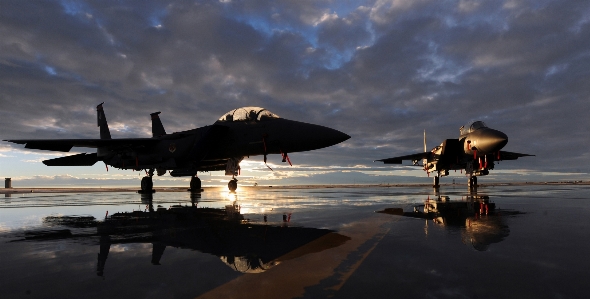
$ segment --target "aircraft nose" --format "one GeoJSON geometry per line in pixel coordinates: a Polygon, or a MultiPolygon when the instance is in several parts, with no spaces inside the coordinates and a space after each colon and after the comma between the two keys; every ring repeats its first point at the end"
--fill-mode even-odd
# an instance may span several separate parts
{"type": "Polygon", "coordinates": [[[485,134],[480,142],[480,146],[482,150],[489,153],[498,151],[502,149],[508,142],[508,138],[506,134],[500,131],[490,129],[485,132],[485,134]]]}
{"type": "Polygon", "coordinates": [[[282,140],[282,148],[288,152],[296,152],[313,150],[328,147],[342,142],[349,139],[351,137],[344,133],[334,129],[318,125],[297,122],[293,122],[289,136],[282,140]]]}
{"type": "Polygon", "coordinates": [[[333,129],[331,129],[333,132],[329,134],[332,134],[331,139],[334,143],[332,144],[337,144],[345,141],[351,138],[352,137],[340,131],[333,129]]]}
{"type": "Polygon", "coordinates": [[[307,138],[319,148],[328,147],[342,142],[349,139],[350,136],[340,131],[330,128],[317,125],[313,125],[313,127],[309,128],[311,130],[306,130],[307,138]]]}

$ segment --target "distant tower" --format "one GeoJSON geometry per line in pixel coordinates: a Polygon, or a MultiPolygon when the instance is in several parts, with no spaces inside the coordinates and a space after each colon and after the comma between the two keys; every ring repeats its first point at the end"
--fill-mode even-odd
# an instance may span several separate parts
{"type": "Polygon", "coordinates": [[[11,183],[11,178],[5,178],[5,188],[12,188],[11,183]]]}

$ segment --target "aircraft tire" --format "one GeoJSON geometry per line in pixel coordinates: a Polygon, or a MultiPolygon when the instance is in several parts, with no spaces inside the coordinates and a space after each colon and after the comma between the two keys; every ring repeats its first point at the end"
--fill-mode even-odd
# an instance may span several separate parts
{"type": "Polygon", "coordinates": [[[228,182],[228,189],[232,192],[236,191],[237,187],[237,180],[235,179],[233,179],[228,182]]]}
{"type": "Polygon", "coordinates": [[[145,176],[147,177],[143,177],[141,181],[141,190],[144,191],[151,191],[153,188],[153,182],[151,177],[145,176]]]}
{"type": "Polygon", "coordinates": [[[190,188],[192,192],[197,192],[201,191],[201,181],[199,177],[193,176],[191,179],[190,184],[190,188]]]}

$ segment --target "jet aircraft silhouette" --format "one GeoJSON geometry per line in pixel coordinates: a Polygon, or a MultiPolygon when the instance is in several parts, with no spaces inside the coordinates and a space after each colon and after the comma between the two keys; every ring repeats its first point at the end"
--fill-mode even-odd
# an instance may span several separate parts
{"type": "Polygon", "coordinates": [[[426,135],[424,135],[424,152],[409,155],[377,160],[389,164],[402,164],[402,160],[411,160],[414,165],[418,165],[418,161],[422,160],[422,166],[428,175],[435,172],[433,187],[439,188],[439,177],[448,175],[450,170],[465,170],[469,178],[468,183],[469,187],[477,187],[477,176],[481,176],[488,175],[490,170],[494,169],[495,161],[510,160],[515,160],[521,157],[530,156],[534,155],[511,152],[500,150],[508,143],[508,138],[506,134],[500,131],[489,128],[483,121],[476,121],[467,127],[464,126],[460,128],[460,135],[458,139],[447,139],[438,146],[434,147],[431,151],[427,151],[426,144],[426,135]]]}
{"type": "Polygon", "coordinates": [[[197,176],[197,172],[225,170],[226,175],[233,175],[227,187],[234,192],[238,186],[235,177],[240,171],[240,163],[244,157],[263,155],[265,164],[268,154],[282,154],[282,161],[291,164],[288,153],[314,150],[334,145],[346,140],[351,137],[337,130],[322,126],[285,119],[263,108],[257,107],[244,107],[232,110],[221,117],[214,124],[185,131],[167,134],[157,112],[151,114],[153,136],[149,138],[126,138],[112,139],[110,133],[102,103],[97,106],[97,122],[100,129],[100,139],[37,139],[3,140],[19,144],[25,144],[25,148],[54,151],[68,152],[74,147],[97,148],[96,153],[84,153],[42,161],[47,166],[90,166],[99,161],[116,168],[140,171],[145,170],[147,175],[141,181],[141,192],[153,192],[153,179],[154,171],[159,177],[170,171],[171,177],[191,176],[190,188],[194,191],[201,191],[201,181],[197,176]]]}

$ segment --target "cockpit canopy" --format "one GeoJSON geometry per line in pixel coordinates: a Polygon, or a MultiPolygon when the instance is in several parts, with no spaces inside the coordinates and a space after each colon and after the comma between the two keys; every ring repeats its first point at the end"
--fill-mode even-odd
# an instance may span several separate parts
{"type": "Polygon", "coordinates": [[[273,119],[277,119],[281,117],[263,108],[259,107],[241,107],[228,112],[218,119],[219,122],[232,122],[255,121],[263,121],[273,119]]]}
{"type": "Polygon", "coordinates": [[[472,132],[481,128],[487,128],[487,125],[482,121],[475,121],[468,125],[461,127],[460,132],[461,130],[461,135],[467,134],[472,132]]]}

